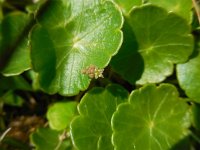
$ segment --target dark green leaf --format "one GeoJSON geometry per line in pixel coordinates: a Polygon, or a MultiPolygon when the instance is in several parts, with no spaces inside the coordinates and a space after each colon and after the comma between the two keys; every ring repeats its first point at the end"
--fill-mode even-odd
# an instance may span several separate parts
{"type": "Polygon", "coordinates": [[[193,123],[194,127],[200,131],[200,122],[199,118],[200,114],[200,104],[193,104],[192,109],[193,119],[193,123]]]}
{"type": "Polygon", "coordinates": [[[113,148],[111,141],[112,130],[111,127],[111,118],[113,113],[115,112],[117,105],[127,100],[128,93],[125,89],[117,85],[111,85],[106,88],[107,89],[99,88],[95,88],[88,92],[82,99],[78,108],[80,115],[72,121],[71,126],[72,140],[76,147],[80,150],[112,150],[113,148]]]}
{"type": "Polygon", "coordinates": [[[22,76],[18,76],[6,77],[0,76],[0,90],[28,90],[28,91],[32,90],[32,89],[30,85],[22,76]]]}
{"type": "Polygon", "coordinates": [[[12,91],[9,91],[7,92],[2,96],[0,98],[1,101],[2,99],[3,103],[13,106],[22,106],[22,105],[24,101],[24,99],[17,95],[12,91]]]}
{"type": "Polygon", "coordinates": [[[4,17],[0,26],[0,68],[2,73],[7,76],[17,75],[25,71],[26,70],[30,69],[30,53],[28,45],[28,36],[24,35],[25,29],[29,22],[29,16],[23,13],[19,12],[14,12],[4,17]]]}

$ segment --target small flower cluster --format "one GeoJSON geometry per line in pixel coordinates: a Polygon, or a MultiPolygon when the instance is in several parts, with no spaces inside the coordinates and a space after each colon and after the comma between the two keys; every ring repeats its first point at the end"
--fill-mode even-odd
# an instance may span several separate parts
{"type": "Polygon", "coordinates": [[[82,70],[82,74],[84,74],[88,75],[91,79],[95,78],[96,79],[100,77],[103,78],[103,73],[104,69],[100,69],[97,67],[93,65],[91,65],[85,69],[82,70]]]}

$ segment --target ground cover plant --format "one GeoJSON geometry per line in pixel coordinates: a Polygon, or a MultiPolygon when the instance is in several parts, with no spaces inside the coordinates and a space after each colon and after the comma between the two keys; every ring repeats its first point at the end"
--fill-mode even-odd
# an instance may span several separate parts
{"type": "Polygon", "coordinates": [[[41,150],[194,150],[199,148],[200,143],[200,22],[199,1],[191,0],[68,0],[26,0],[22,1],[8,0],[0,0],[0,150],[28,150],[32,149],[41,150]]]}

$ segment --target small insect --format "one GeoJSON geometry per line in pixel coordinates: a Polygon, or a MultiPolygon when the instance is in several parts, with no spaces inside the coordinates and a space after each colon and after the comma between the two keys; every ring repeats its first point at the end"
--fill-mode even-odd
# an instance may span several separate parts
{"type": "Polygon", "coordinates": [[[100,77],[103,78],[103,73],[104,69],[100,69],[94,65],[91,65],[85,69],[82,70],[81,73],[90,76],[88,77],[92,79],[95,78],[96,79],[100,77]]]}

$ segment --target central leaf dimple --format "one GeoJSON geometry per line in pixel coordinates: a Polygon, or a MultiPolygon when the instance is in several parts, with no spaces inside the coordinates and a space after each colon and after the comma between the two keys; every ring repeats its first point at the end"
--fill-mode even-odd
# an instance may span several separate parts
{"type": "Polygon", "coordinates": [[[154,48],[154,46],[150,45],[143,47],[138,51],[142,53],[147,53],[147,54],[151,52],[154,48]]]}
{"type": "Polygon", "coordinates": [[[151,130],[154,126],[154,123],[155,122],[151,121],[149,123],[149,127],[151,130]]]}

